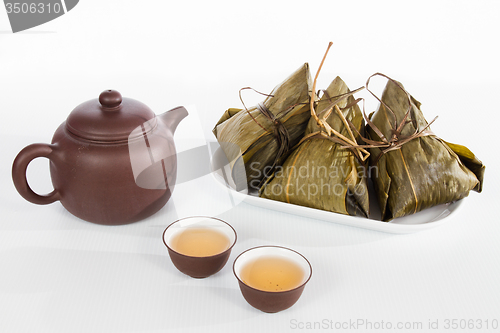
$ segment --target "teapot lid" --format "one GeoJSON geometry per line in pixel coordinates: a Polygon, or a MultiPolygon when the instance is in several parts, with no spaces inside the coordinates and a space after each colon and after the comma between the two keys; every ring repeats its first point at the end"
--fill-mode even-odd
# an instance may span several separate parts
{"type": "Polygon", "coordinates": [[[141,137],[143,132],[149,132],[155,127],[156,119],[154,112],[144,104],[136,100],[129,98],[123,98],[119,92],[114,90],[104,90],[99,97],[85,102],[79,105],[71,112],[66,121],[66,127],[69,132],[77,137],[92,141],[101,142],[127,142],[132,131],[141,125],[145,128],[138,132],[141,137]]]}

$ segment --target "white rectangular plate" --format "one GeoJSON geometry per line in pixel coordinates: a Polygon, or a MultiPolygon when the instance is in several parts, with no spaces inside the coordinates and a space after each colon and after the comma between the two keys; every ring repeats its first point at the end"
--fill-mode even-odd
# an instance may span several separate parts
{"type": "Polygon", "coordinates": [[[382,222],[380,219],[380,212],[374,192],[370,191],[370,218],[365,218],[340,214],[312,208],[261,198],[255,195],[248,194],[246,190],[239,192],[235,190],[235,186],[230,175],[227,158],[221,148],[218,146],[213,151],[213,155],[211,158],[211,170],[216,182],[247,203],[256,206],[282,212],[331,222],[373,230],[397,234],[412,233],[432,228],[440,225],[450,220],[450,216],[455,213],[461,205],[463,200],[458,201],[429,208],[415,214],[395,219],[389,222],[382,222]]]}

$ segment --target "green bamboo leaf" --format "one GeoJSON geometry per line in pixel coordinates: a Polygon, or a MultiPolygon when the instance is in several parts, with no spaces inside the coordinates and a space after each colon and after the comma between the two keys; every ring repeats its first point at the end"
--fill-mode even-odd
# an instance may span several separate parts
{"type": "Polygon", "coordinates": [[[310,110],[309,103],[311,87],[311,79],[309,69],[309,65],[305,63],[279,85],[266,97],[261,106],[257,105],[244,110],[229,109],[223,115],[213,131],[229,161],[232,169],[232,175],[238,191],[247,187],[257,189],[266,176],[266,171],[274,165],[278,165],[288,154],[287,148],[293,147],[303,135],[310,116],[310,110]],[[269,116],[274,118],[282,125],[280,135],[276,131],[278,126],[269,116]],[[269,112],[267,116],[262,112],[262,106],[269,112]],[[284,143],[279,140],[284,137],[288,140],[284,143]]]}
{"type": "MultiPolygon", "coordinates": [[[[416,138],[407,142],[398,149],[386,153],[377,160],[381,150],[377,148],[371,148],[370,162],[372,169],[372,178],[384,221],[389,221],[395,218],[412,214],[430,207],[459,200],[467,196],[471,190],[481,191],[484,172],[484,166],[466,147],[447,143],[435,135],[429,135],[416,138]]],[[[408,109],[408,95],[394,82],[388,81],[382,96],[383,104],[387,105],[394,113],[397,119],[403,119],[408,109]]],[[[401,134],[405,136],[409,136],[428,125],[420,108],[420,103],[411,96],[411,120],[403,128],[401,134]]],[[[387,108],[382,105],[371,117],[371,121],[386,137],[390,137],[393,132],[392,122],[393,116],[388,114],[387,108]]],[[[371,127],[367,127],[368,136],[374,140],[379,137],[371,127]]]]}
{"type": "MultiPolygon", "coordinates": [[[[369,203],[365,169],[349,149],[342,149],[340,144],[327,139],[315,136],[302,142],[285,161],[280,169],[264,184],[259,193],[261,197],[323,210],[344,214],[368,217],[369,213],[369,203]]],[[[338,76],[329,86],[317,105],[316,112],[320,115],[330,107],[329,100],[336,100],[336,97],[350,92],[347,86],[338,76]]],[[[344,117],[350,121],[359,132],[363,133],[364,120],[361,112],[352,95],[338,103],[344,117]]],[[[332,112],[326,120],[333,129],[345,136],[349,137],[349,132],[341,118],[336,112],[332,112]]],[[[322,130],[314,118],[310,118],[305,135],[317,133],[322,130]]]]}

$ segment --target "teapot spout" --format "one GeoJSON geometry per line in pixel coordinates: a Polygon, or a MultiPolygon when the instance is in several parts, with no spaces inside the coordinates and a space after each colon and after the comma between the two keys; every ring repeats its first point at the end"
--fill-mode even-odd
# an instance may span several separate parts
{"type": "Polygon", "coordinates": [[[172,134],[174,133],[177,127],[181,120],[185,118],[188,114],[187,110],[182,106],[179,106],[164,113],[158,116],[165,124],[170,130],[172,134]]]}

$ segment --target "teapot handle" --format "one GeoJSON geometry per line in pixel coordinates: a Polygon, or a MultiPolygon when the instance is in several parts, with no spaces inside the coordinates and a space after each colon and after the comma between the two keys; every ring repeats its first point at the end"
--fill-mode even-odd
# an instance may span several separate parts
{"type": "Polygon", "coordinates": [[[38,157],[45,157],[51,160],[51,156],[54,151],[55,146],[46,144],[37,143],[28,146],[21,150],[15,159],[12,168],[12,176],[14,184],[17,190],[22,197],[31,203],[44,205],[52,203],[60,199],[60,194],[57,189],[46,195],[39,195],[32,190],[28,184],[26,174],[29,163],[34,159],[38,157]]]}

